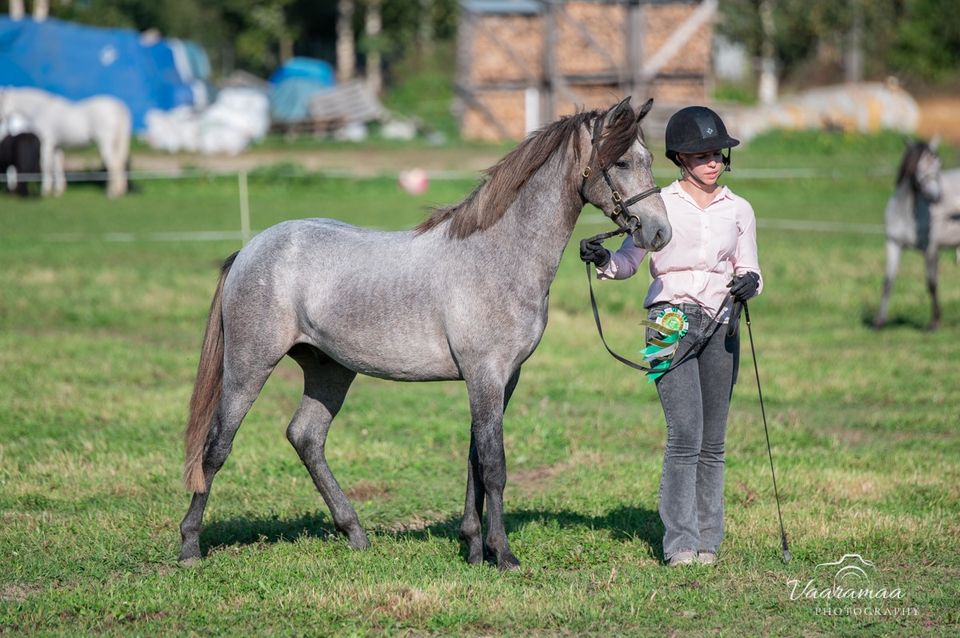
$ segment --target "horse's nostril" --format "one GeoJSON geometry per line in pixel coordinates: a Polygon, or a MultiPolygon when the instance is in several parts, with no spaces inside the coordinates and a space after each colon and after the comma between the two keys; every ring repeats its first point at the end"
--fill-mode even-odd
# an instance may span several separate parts
{"type": "Polygon", "coordinates": [[[658,229],[654,237],[653,243],[655,248],[658,249],[662,248],[666,243],[665,235],[662,229],[658,229]]]}

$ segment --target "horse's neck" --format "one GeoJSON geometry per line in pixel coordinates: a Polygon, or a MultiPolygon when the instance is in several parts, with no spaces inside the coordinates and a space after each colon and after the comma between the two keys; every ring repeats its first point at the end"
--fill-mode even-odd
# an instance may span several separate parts
{"type": "Polygon", "coordinates": [[[496,254],[498,259],[508,271],[522,274],[523,279],[543,288],[545,293],[555,276],[563,251],[571,236],[583,203],[576,189],[569,186],[575,169],[569,165],[565,152],[560,151],[544,164],[521,188],[516,199],[499,221],[477,237],[486,249],[480,252],[496,254]]]}

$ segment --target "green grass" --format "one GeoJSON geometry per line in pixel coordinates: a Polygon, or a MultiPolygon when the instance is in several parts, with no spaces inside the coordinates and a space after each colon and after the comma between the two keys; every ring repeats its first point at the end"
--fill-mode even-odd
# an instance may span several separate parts
{"type": "MultiPolygon", "coordinates": [[[[151,232],[239,229],[235,180],[145,183],[141,193],[110,202],[97,189],[73,187],[62,200],[0,202],[0,633],[19,635],[293,634],[592,635],[950,635],[958,632],[960,471],[958,334],[960,330],[960,273],[946,254],[940,270],[944,325],[935,335],[922,330],[930,312],[919,254],[906,254],[891,306],[893,325],[879,334],[866,326],[878,302],[883,266],[883,236],[760,229],[766,293],[750,305],[783,507],[794,562],[780,564],[776,515],[752,366],[745,357],[730,416],[726,481],[727,535],[717,569],[669,570],[662,567],[657,492],[665,431],[654,387],[607,356],[595,334],[577,251],[567,249],[551,294],[550,324],[519,385],[506,418],[508,534],[524,568],[511,574],[466,565],[456,536],[463,496],[469,413],[463,384],[404,384],[358,378],[328,440],[329,463],[355,504],[374,546],[364,553],[347,549],[283,432],[299,401],[299,370],[287,361],[279,367],[241,429],[211,496],[202,543],[207,558],[196,569],[177,568],[178,525],[190,497],[181,489],[181,433],[217,264],[238,242],[151,241],[151,232]],[[875,606],[916,608],[916,617],[824,616],[811,600],[790,600],[790,579],[831,584],[817,564],[836,560],[850,552],[875,562],[872,587],[901,588],[904,599],[875,606]],[[132,241],[111,241],[106,233],[130,233],[132,241]]],[[[847,179],[748,180],[731,174],[729,184],[753,203],[759,218],[880,223],[890,177],[855,176],[866,154],[872,166],[895,166],[900,148],[894,138],[863,138],[825,151],[816,137],[773,136],[737,153],[734,166],[845,166],[847,179]]],[[[250,179],[252,223],[258,229],[287,218],[322,215],[383,228],[408,228],[423,217],[425,204],[457,200],[473,185],[467,181],[434,181],[426,197],[408,197],[390,180],[278,178],[267,171],[250,179]]],[[[627,354],[638,349],[646,275],[598,286],[609,341],[627,354]]],[[[606,229],[588,210],[573,240],[606,229]]],[[[663,181],[672,173],[657,161],[663,181]]]]}

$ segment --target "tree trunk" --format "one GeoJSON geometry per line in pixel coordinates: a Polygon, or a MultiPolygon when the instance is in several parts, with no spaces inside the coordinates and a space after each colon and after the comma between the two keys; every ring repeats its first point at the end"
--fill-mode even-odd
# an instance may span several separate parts
{"type": "Polygon", "coordinates": [[[864,75],[863,38],[864,21],[862,4],[860,0],[852,0],[853,21],[850,30],[847,35],[844,56],[845,81],[849,83],[862,82],[864,75]]]}
{"type": "Polygon", "coordinates": [[[336,47],[337,69],[337,82],[345,82],[353,79],[355,72],[355,58],[356,58],[353,27],[354,0],[338,0],[338,15],[336,29],[337,36],[336,47]]]}
{"type": "Polygon", "coordinates": [[[778,92],[778,83],[775,53],[775,27],[772,0],[762,0],[760,6],[760,13],[762,29],[761,62],[759,86],[758,90],[760,102],[765,105],[776,103],[778,92]]]}
{"type": "Polygon", "coordinates": [[[11,20],[20,20],[24,17],[25,9],[23,0],[10,0],[9,5],[9,16],[11,20]]]}
{"type": "Polygon", "coordinates": [[[33,11],[33,16],[35,21],[40,22],[45,21],[49,13],[49,4],[48,0],[34,0],[33,11]]]}
{"type": "Polygon", "coordinates": [[[381,15],[381,0],[368,0],[365,24],[365,33],[371,48],[366,52],[366,78],[369,89],[375,94],[379,94],[382,88],[380,40],[380,35],[382,26],[381,15]]]}
{"type": "Polygon", "coordinates": [[[434,0],[420,0],[420,19],[419,38],[421,51],[428,52],[432,49],[434,37],[433,26],[433,6],[434,0]]]}

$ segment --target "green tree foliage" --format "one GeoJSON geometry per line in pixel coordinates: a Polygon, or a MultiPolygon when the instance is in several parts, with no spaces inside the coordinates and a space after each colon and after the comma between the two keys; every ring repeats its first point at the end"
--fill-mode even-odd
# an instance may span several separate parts
{"type": "MultiPolygon", "coordinates": [[[[153,29],[164,35],[194,40],[205,46],[217,70],[240,68],[265,76],[278,65],[284,52],[325,58],[333,62],[333,41],[338,0],[163,0],[75,0],[68,4],[50,3],[53,17],[99,26],[134,28],[141,31],[153,29]]],[[[382,2],[383,33],[375,42],[367,42],[362,35],[366,4],[365,0],[356,0],[354,23],[361,54],[375,48],[381,52],[388,63],[401,58],[416,48],[423,21],[430,20],[432,36],[441,41],[449,41],[455,36],[458,7],[456,0],[389,0],[382,2]]]]}
{"type": "Polygon", "coordinates": [[[902,14],[897,21],[896,39],[890,53],[890,61],[893,68],[909,74],[915,74],[924,79],[937,81],[955,79],[960,69],[960,17],[957,12],[958,7],[955,0],[904,0],[902,14]]]}
{"type": "MultiPolygon", "coordinates": [[[[104,0],[74,0],[68,4],[52,1],[50,10],[55,17],[94,25],[158,30],[163,35],[195,40],[205,46],[217,70],[228,71],[237,67],[265,76],[277,66],[284,52],[333,59],[333,38],[338,0],[104,0]]],[[[862,16],[865,36],[862,41],[868,78],[892,72],[923,81],[944,81],[956,77],[960,61],[960,27],[955,0],[772,0],[776,30],[774,42],[781,78],[789,79],[825,48],[842,51],[856,11],[862,16]]],[[[384,0],[381,5],[383,30],[375,42],[362,38],[366,0],[356,0],[354,25],[358,38],[358,53],[378,49],[388,66],[417,51],[424,21],[429,21],[429,31],[437,41],[450,42],[455,36],[459,9],[457,0],[384,0]]],[[[743,42],[754,56],[761,54],[762,30],[759,15],[760,0],[721,0],[719,30],[731,39],[743,42]]]]}
{"type": "MultiPolygon", "coordinates": [[[[954,77],[960,64],[960,21],[956,15],[956,0],[773,0],[775,28],[774,45],[781,79],[794,79],[794,75],[808,69],[811,60],[825,50],[837,53],[829,62],[839,65],[856,15],[860,15],[863,25],[862,45],[867,77],[881,77],[889,73],[896,73],[913,80],[938,81],[954,77]]],[[[761,55],[762,29],[759,15],[761,0],[721,0],[718,30],[731,39],[742,42],[753,56],[761,55]]]]}

